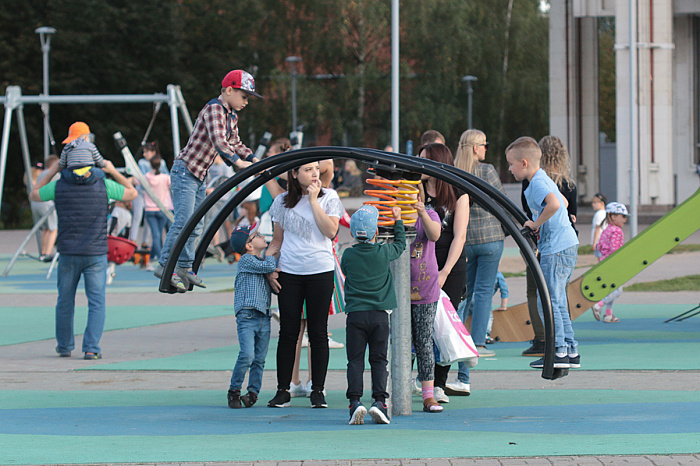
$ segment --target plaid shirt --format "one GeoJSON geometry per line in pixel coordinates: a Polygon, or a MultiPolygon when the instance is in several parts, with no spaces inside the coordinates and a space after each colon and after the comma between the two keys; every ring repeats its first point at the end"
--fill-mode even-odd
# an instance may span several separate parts
{"type": "Polygon", "coordinates": [[[241,158],[245,160],[253,155],[253,151],[243,144],[238,136],[237,115],[222,99],[218,98],[211,101],[200,111],[191,135],[186,146],[181,150],[177,158],[186,162],[189,170],[200,180],[204,181],[208,170],[218,155],[231,164],[241,158]]]}
{"type": "MultiPolygon", "coordinates": [[[[474,203],[470,208],[470,215],[465,244],[470,245],[481,244],[504,240],[505,237],[500,223],[497,219],[478,204],[474,203]]],[[[505,193],[505,191],[494,167],[489,164],[481,163],[477,165],[474,175],[480,178],[505,193]]]]}
{"type": "Polygon", "coordinates": [[[238,269],[234,284],[235,289],[234,302],[234,311],[236,315],[241,309],[255,309],[264,314],[270,317],[270,310],[271,296],[270,285],[264,275],[275,271],[276,267],[276,260],[273,255],[262,258],[247,253],[242,255],[238,263],[238,269]]]}

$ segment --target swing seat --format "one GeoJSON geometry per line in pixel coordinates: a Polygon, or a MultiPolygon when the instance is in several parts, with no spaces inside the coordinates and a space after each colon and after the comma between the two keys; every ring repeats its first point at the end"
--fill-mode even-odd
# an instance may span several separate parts
{"type": "Polygon", "coordinates": [[[134,253],[137,247],[136,243],[125,238],[108,235],[107,239],[108,241],[108,261],[113,262],[119,265],[129,260],[134,253]]]}

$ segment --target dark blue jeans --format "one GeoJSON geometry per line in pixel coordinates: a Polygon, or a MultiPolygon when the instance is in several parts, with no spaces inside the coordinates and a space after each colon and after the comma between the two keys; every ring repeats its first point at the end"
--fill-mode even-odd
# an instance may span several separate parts
{"type": "Polygon", "coordinates": [[[88,301],[88,311],[87,324],[83,337],[82,348],[83,352],[99,353],[101,350],[99,344],[104,328],[106,310],[105,299],[107,255],[85,256],[60,254],[58,261],[58,277],[57,282],[58,294],[55,315],[57,350],[62,351],[71,351],[75,348],[74,337],[74,325],[75,295],[80,278],[83,277],[86,297],[88,301]]]}

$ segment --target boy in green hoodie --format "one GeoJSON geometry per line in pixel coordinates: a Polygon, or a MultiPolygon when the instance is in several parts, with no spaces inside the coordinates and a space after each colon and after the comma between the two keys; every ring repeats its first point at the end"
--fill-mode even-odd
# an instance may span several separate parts
{"type": "Polygon", "coordinates": [[[369,359],[372,377],[372,396],[374,400],[369,412],[375,423],[389,424],[386,403],[388,370],[389,314],[397,305],[392,276],[390,269],[390,262],[398,258],[406,247],[405,231],[399,207],[393,207],[394,227],[394,242],[382,244],[376,244],[378,212],[375,206],[365,205],[352,215],[350,223],[351,234],[359,242],[344,252],[341,261],[341,268],[345,276],[346,348],[348,361],[347,372],[348,387],[346,395],[350,402],[350,425],[363,424],[367,410],[360,401],[363,393],[363,380],[365,349],[369,344],[369,359]]]}

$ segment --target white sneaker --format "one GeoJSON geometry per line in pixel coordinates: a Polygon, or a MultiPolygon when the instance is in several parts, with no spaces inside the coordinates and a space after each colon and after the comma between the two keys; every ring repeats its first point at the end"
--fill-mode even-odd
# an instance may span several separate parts
{"type": "Polygon", "coordinates": [[[454,396],[469,396],[471,392],[470,389],[470,384],[459,381],[456,381],[451,383],[447,383],[446,386],[445,393],[454,396]]]}
{"type": "Polygon", "coordinates": [[[302,338],[302,348],[305,347],[309,347],[309,342],[308,337],[306,333],[305,332],[302,338]]]}
{"type": "Polygon", "coordinates": [[[434,387],[434,396],[435,400],[439,403],[449,403],[449,397],[447,396],[442,388],[438,386],[434,387]]]}
{"type": "MultiPolygon", "coordinates": [[[[312,390],[312,382],[313,381],[309,380],[306,385],[305,389],[307,394],[304,396],[309,397],[310,397],[312,390]]],[[[326,392],[325,387],[324,390],[322,392],[324,396],[326,396],[326,392]]]]}
{"type": "Polygon", "coordinates": [[[155,271],[155,265],[154,267],[153,262],[150,262],[146,265],[145,270],[147,271],[151,271],[151,272],[155,271]]]}
{"type": "Polygon", "coordinates": [[[421,383],[416,379],[418,378],[414,378],[413,380],[412,378],[412,394],[418,396],[422,396],[422,390],[421,383]]]}
{"type": "Polygon", "coordinates": [[[307,390],[306,386],[300,382],[299,384],[294,384],[292,381],[290,384],[290,388],[289,392],[291,398],[298,397],[307,397],[309,396],[309,392],[307,390]]]}
{"type": "Polygon", "coordinates": [[[337,349],[344,348],[345,346],[343,343],[335,341],[329,335],[328,339],[328,343],[329,349],[337,349]]]}

